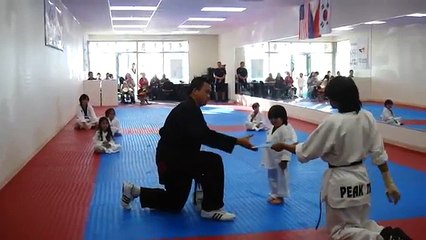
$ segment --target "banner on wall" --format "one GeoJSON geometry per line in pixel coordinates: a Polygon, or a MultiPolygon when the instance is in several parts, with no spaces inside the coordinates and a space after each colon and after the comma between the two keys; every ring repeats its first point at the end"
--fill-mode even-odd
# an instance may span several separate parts
{"type": "Polygon", "coordinates": [[[315,0],[313,1],[309,0],[305,0],[304,4],[300,5],[299,10],[299,39],[311,39],[321,37],[321,34],[331,33],[331,26],[330,22],[331,10],[331,0],[315,0]]]}
{"type": "Polygon", "coordinates": [[[368,38],[360,38],[356,40],[351,42],[350,63],[351,69],[368,69],[369,67],[369,51],[368,38]]]}

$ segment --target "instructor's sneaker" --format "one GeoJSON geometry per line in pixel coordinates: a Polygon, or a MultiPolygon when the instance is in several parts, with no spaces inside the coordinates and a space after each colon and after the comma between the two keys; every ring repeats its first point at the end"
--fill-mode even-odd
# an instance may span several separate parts
{"type": "Polygon", "coordinates": [[[125,182],[125,183],[122,184],[122,191],[121,204],[124,209],[131,209],[131,205],[130,205],[134,198],[133,194],[132,196],[132,191],[135,187],[135,185],[130,183],[125,182]]]}
{"type": "Polygon", "coordinates": [[[402,229],[398,228],[393,228],[389,226],[387,227],[385,227],[380,233],[384,240],[412,240],[409,236],[405,234],[402,229]]]}
{"type": "Polygon", "coordinates": [[[201,210],[201,217],[218,221],[233,221],[236,217],[236,215],[225,211],[222,209],[210,211],[201,210]]]}

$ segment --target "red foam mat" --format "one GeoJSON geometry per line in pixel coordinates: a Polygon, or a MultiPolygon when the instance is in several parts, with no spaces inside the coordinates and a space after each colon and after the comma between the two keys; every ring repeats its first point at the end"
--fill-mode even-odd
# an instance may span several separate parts
{"type": "Polygon", "coordinates": [[[30,239],[35,240],[82,239],[92,193],[99,157],[93,154],[91,143],[93,131],[87,131],[75,132],[70,124],[59,133],[0,191],[0,240],[30,239]]]}

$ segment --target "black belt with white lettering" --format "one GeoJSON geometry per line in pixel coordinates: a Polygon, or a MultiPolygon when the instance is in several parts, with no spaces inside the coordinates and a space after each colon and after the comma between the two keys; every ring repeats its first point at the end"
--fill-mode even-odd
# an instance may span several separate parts
{"type": "Polygon", "coordinates": [[[359,161],[355,162],[354,162],[347,165],[337,166],[329,164],[329,168],[336,168],[345,167],[354,166],[362,164],[362,160],[359,161]]]}

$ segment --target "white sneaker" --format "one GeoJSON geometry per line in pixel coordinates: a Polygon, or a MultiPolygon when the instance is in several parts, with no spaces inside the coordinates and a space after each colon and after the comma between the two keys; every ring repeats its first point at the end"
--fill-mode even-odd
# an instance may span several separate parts
{"type": "Polygon", "coordinates": [[[122,184],[122,191],[121,204],[124,209],[131,209],[131,202],[133,201],[134,197],[132,194],[132,190],[136,187],[134,186],[136,185],[126,182],[122,184]]]}
{"type": "Polygon", "coordinates": [[[233,221],[236,217],[236,215],[225,211],[222,208],[218,210],[209,211],[201,210],[201,216],[202,218],[206,218],[218,221],[233,221]]]}

